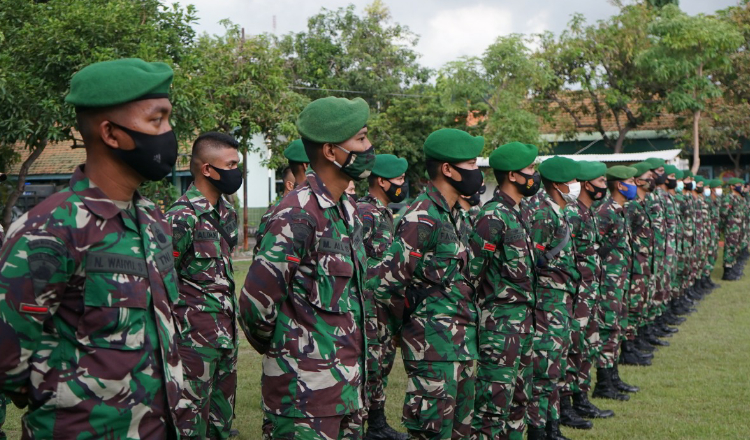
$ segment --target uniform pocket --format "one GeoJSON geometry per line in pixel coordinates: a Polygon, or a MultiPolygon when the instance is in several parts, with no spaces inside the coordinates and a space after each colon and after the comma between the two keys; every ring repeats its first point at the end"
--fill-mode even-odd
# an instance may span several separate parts
{"type": "Polygon", "coordinates": [[[317,280],[309,291],[308,299],[313,306],[324,311],[334,313],[347,313],[352,309],[351,304],[351,299],[349,293],[350,283],[354,273],[354,267],[350,258],[339,254],[319,254],[320,258],[317,267],[317,280]]]}
{"type": "Polygon", "coordinates": [[[436,433],[440,432],[446,403],[444,399],[431,396],[411,394],[407,394],[403,412],[403,422],[405,427],[410,431],[436,433]]]}
{"type": "Polygon", "coordinates": [[[92,347],[122,350],[141,350],[144,344],[146,316],[148,304],[147,295],[148,283],[147,278],[136,277],[139,281],[133,281],[134,276],[118,273],[88,273],[84,288],[84,312],[78,323],[76,334],[77,340],[84,345],[92,347]]]}
{"type": "Polygon", "coordinates": [[[196,281],[212,281],[216,279],[217,273],[218,260],[220,257],[219,242],[215,241],[195,241],[193,245],[194,251],[190,265],[188,267],[192,279],[196,281]]]}

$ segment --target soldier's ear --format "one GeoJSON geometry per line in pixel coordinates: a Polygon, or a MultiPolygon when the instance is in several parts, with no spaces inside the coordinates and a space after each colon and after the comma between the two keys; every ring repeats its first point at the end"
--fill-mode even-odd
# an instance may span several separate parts
{"type": "Polygon", "coordinates": [[[324,143],[326,144],[323,144],[321,153],[323,157],[327,160],[333,163],[336,159],[335,152],[336,148],[333,144],[329,143],[324,143]]]}

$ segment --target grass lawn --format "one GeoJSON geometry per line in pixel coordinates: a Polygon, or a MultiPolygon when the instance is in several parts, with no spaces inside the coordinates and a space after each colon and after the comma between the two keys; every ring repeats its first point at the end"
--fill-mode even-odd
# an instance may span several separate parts
{"type": "MultiPolygon", "coordinates": [[[[651,367],[620,367],[621,375],[625,381],[640,387],[642,391],[634,395],[629,402],[615,402],[596,399],[594,403],[602,408],[613,409],[617,416],[611,419],[595,421],[595,428],[589,431],[580,431],[563,428],[565,435],[573,439],[743,439],[750,437],[750,317],[750,267],[747,276],[739,282],[721,282],[722,286],[698,305],[698,310],[680,328],[680,332],[668,339],[671,345],[658,351],[651,367]]],[[[241,439],[255,440],[260,438],[262,415],[260,408],[260,391],[261,359],[243,339],[240,349],[238,394],[236,404],[237,424],[241,439]]],[[[397,362],[389,383],[387,414],[394,427],[400,427],[401,407],[406,386],[405,375],[401,362],[397,362]]],[[[19,424],[21,411],[10,406],[5,430],[12,440],[20,437],[19,424]]],[[[238,284],[243,282],[248,266],[247,262],[237,262],[236,267],[238,284]]],[[[721,268],[714,272],[715,281],[721,277],[721,268]]]]}

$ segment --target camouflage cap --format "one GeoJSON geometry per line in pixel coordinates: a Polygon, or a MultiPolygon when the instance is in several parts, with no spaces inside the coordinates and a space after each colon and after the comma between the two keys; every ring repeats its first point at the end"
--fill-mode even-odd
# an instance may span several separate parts
{"type": "Polygon", "coordinates": [[[301,139],[298,139],[289,144],[289,145],[283,152],[284,156],[290,161],[293,162],[308,163],[310,162],[305,150],[304,145],[301,139]]]}
{"type": "Polygon", "coordinates": [[[444,128],[433,132],[426,138],[423,148],[426,158],[452,163],[457,163],[477,158],[483,149],[485,140],[482,136],[472,136],[468,133],[461,130],[449,128],[444,128]]]}
{"type": "Polygon", "coordinates": [[[72,104],[78,108],[99,108],[119,105],[134,101],[146,99],[167,98],[173,78],[173,70],[169,65],[159,62],[149,62],[136,58],[125,58],[116,60],[100,62],[88,65],[72,76],[70,91],[65,98],[65,102],[72,104]]]}
{"type": "Polygon", "coordinates": [[[653,168],[651,169],[656,169],[665,165],[665,161],[663,159],[657,158],[649,158],[645,160],[647,161],[646,162],[650,163],[653,168]]]}
{"type": "Polygon", "coordinates": [[[576,178],[579,181],[590,181],[605,175],[607,168],[605,164],[601,162],[595,161],[578,161],[579,167],[580,165],[580,170],[576,178]]]}
{"type": "Polygon", "coordinates": [[[387,179],[393,179],[402,176],[406,171],[408,167],[408,161],[404,158],[400,158],[391,154],[377,154],[375,160],[375,164],[372,170],[372,174],[387,179]]]}
{"type": "Polygon", "coordinates": [[[611,167],[607,169],[606,175],[608,180],[625,180],[633,177],[637,174],[637,169],[627,166],[617,165],[611,167]]]}
{"type": "Polygon", "coordinates": [[[576,179],[580,171],[580,164],[574,160],[565,157],[555,156],[554,157],[547,159],[539,165],[539,171],[542,177],[553,182],[562,183],[568,182],[576,179]]]}
{"type": "Polygon", "coordinates": [[[524,144],[520,142],[513,142],[499,146],[489,155],[489,164],[493,169],[501,171],[516,171],[524,169],[533,163],[538,154],[538,148],[531,144],[524,144]]]}
{"type": "Polygon", "coordinates": [[[298,117],[296,122],[297,128],[302,138],[318,143],[338,143],[346,141],[358,133],[367,123],[370,111],[368,104],[361,98],[349,99],[330,96],[325,98],[318,99],[308,104],[298,117]]]}
{"type": "MultiPolygon", "coordinates": [[[[641,162],[630,165],[630,167],[635,168],[637,171],[635,175],[635,177],[639,177],[655,168],[653,167],[651,163],[644,161],[645,162],[641,162]]],[[[666,171],[666,165],[665,167],[665,173],[666,171]]]]}

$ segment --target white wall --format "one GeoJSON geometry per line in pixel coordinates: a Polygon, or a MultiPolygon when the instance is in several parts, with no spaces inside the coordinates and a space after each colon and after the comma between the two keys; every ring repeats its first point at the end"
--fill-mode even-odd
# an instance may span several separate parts
{"type": "Polygon", "coordinates": [[[253,148],[259,149],[259,152],[249,152],[247,156],[247,163],[245,167],[247,171],[243,185],[236,195],[239,200],[240,206],[244,206],[244,196],[245,186],[248,186],[248,207],[253,208],[265,208],[276,198],[275,185],[275,171],[265,167],[261,162],[269,158],[270,153],[261,135],[255,135],[252,139],[251,143],[253,148]]]}

